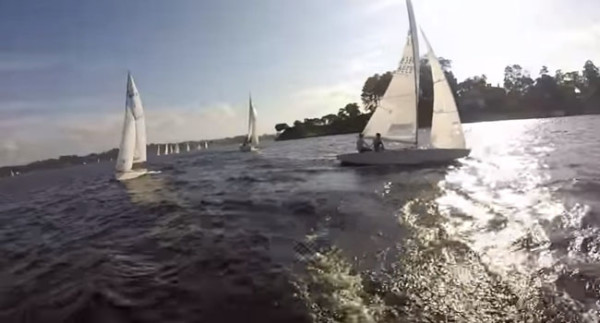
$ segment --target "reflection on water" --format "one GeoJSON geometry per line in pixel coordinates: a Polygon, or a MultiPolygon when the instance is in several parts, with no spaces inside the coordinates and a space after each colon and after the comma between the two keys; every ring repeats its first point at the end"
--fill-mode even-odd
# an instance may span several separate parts
{"type": "Polygon", "coordinates": [[[600,126],[600,118],[587,117],[483,123],[465,127],[473,155],[452,166],[431,168],[341,168],[335,163],[335,153],[353,149],[353,136],[338,136],[270,144],[256,154],[240,154],[236,148],[154,158],[149,165],[162,172],[123,183],[110,180],[112,165],[102,164],[32,174],[0,181],[0,235],[0,320],[10,322],[94,322],[244,322],[597,322],[600,296],[600,239],[597,197],[600,191],[600,144],[589,131],[600,126]]]}

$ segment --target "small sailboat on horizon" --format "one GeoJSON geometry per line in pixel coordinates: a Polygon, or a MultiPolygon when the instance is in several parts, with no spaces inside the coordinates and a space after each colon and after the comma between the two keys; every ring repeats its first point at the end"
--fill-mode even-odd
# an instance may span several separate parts
{"type": "Polygon", "coordinates": [[[116,179],[121,181],[136,178],[148,173],[147,169],[143,168],[143,164],[145,163],[147,158],[146,135],[146,130],[143,106],[132,76],[128,72],[127,82],[125,114],[121,142],[116,164],[116,179]]]}
{"type": "Polygon", "coordinates": [[[249,115],[248,132],[247,136],[244,141],[240,147],[240,151],[244,152],[248,152],[257,150],[257,147],[259,143],[259,139],[257,133],[256,127],[257,115],[256,110],[253,105],[251,95],[249,98],[249,115]]]}
{"type": "Polygon", "coordinates": [[[365,137],[372,138],[379,134],[393,145],[399,145],[401,149],[393,149],[376,152],[364,152],[338,155],[337,159],[341,161],[343,165],[415,165],[448,163],[460,158],[468,156],[471,150],[467,148],[455,100],[440,63],[427,39],[422,31],[428,50],[428,57],[432,75],[434,90],[434,102],[430,142],[430,146],[421,148],[418,133],[418,111],[420,60],[417,27],[411,0],[406,0],[409,19],[409,30],[402,58],[398,68],[393,74],[392,79],[379,105],[374,112],[362,133],[365,137]]]}

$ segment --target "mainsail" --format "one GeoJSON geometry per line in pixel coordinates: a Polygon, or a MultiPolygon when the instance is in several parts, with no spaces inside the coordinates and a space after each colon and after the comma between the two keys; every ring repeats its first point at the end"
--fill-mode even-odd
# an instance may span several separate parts
{"type": "Polygon", "coordinates": [[[164,155],[168,155],[169,154],[168,145],[169,144],[165,144],[164,151],[164,155]]]}
{"type": "Polygon", "coordinates": [[[418,40],[414,15],[411,2],[407,0],[407,5],[409,13],[410,28],[407,38],[402,57],[398,69],[394,72],[388,88],[375,111],[363,131],[363,134],[368,137],[374,137],[377,133],[381,133],[382,137],[395,141],[414,144],[417,144],[417,117],[418,97],[419,89],[418,85],[419,75],[419,57],[418,40]]]}
{"type": "Polygon", "coordinates": [[[175,154],[179,154],[180,153],[180,149],[179,144],[175,144],[175,154]]]}
{"type": "Polygon", "coordinates": [[[189,143],[186,143],[186,151],[189,152],[190,152],[191,149],[189,143]]]}
{"type": "Polygon", "coordinates": [[[465,139],[461,123],[453,93],[445,76],[443,69],[423,31],[421,31],[427,46],[429,63],[431,67],[434,93],[434,101],[431,134],[431,144],[434,148],[449,149],[466,149],[465,139]]]}
{"type": "Polygon", "coordinates": [[[253,106],[251,96],[249,99],[249,120],[248,135],[247,139],[250,144],[255,147],[259,144],[259,139],[257,134],[256,125],[256,121],[257,115],[256,110],[253,106]]]}
{"type": "Polygon", "coordinates": [[[122,134],[122,138],[116,165],[116,170],[120,172],[126,172],[131,170],[134,163],[141,163],[146,161],[146,134],[144,114],[141,100],[132,76],[128,72],[126,103],[124,124],[122,134]]]}

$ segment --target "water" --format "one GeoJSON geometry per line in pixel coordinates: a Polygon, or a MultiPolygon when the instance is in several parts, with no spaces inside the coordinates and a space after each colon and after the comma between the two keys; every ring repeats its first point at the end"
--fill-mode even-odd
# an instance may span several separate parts
{"type": "Polygon", "coordinates": [[[600,201],[600,142],[594,134],[600,126],[600,117],[585,117],[481,123],[466,126],[467,138],[473,150],[471,156],[455,166],[420,169],[382,168],[339,168],[334,154],[353,150],[354,136],[338,136],[274,143],[255,154],[237,152],[235,148],[159,157],[150,160],[151,168],[162,172],[121,184],[112,180],[112,164],[104,163],[35,173],[0,180],[0,322],[522,322],[598,322],[600,303],[600,201]]]}

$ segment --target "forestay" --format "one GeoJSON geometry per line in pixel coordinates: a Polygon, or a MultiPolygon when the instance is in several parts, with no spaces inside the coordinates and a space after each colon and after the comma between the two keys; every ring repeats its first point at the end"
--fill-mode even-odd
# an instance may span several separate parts
{"type": "Polygon", "coordinates": [[[455,100],[453,94],[440,63],[424,33],[422,33],[428,49],[428,57],[431,68],[434,87],[434,102],[431,133],[431,144],[434,148],[449,149],[465,149],[466,145],[463,131],[455,100]]]}

